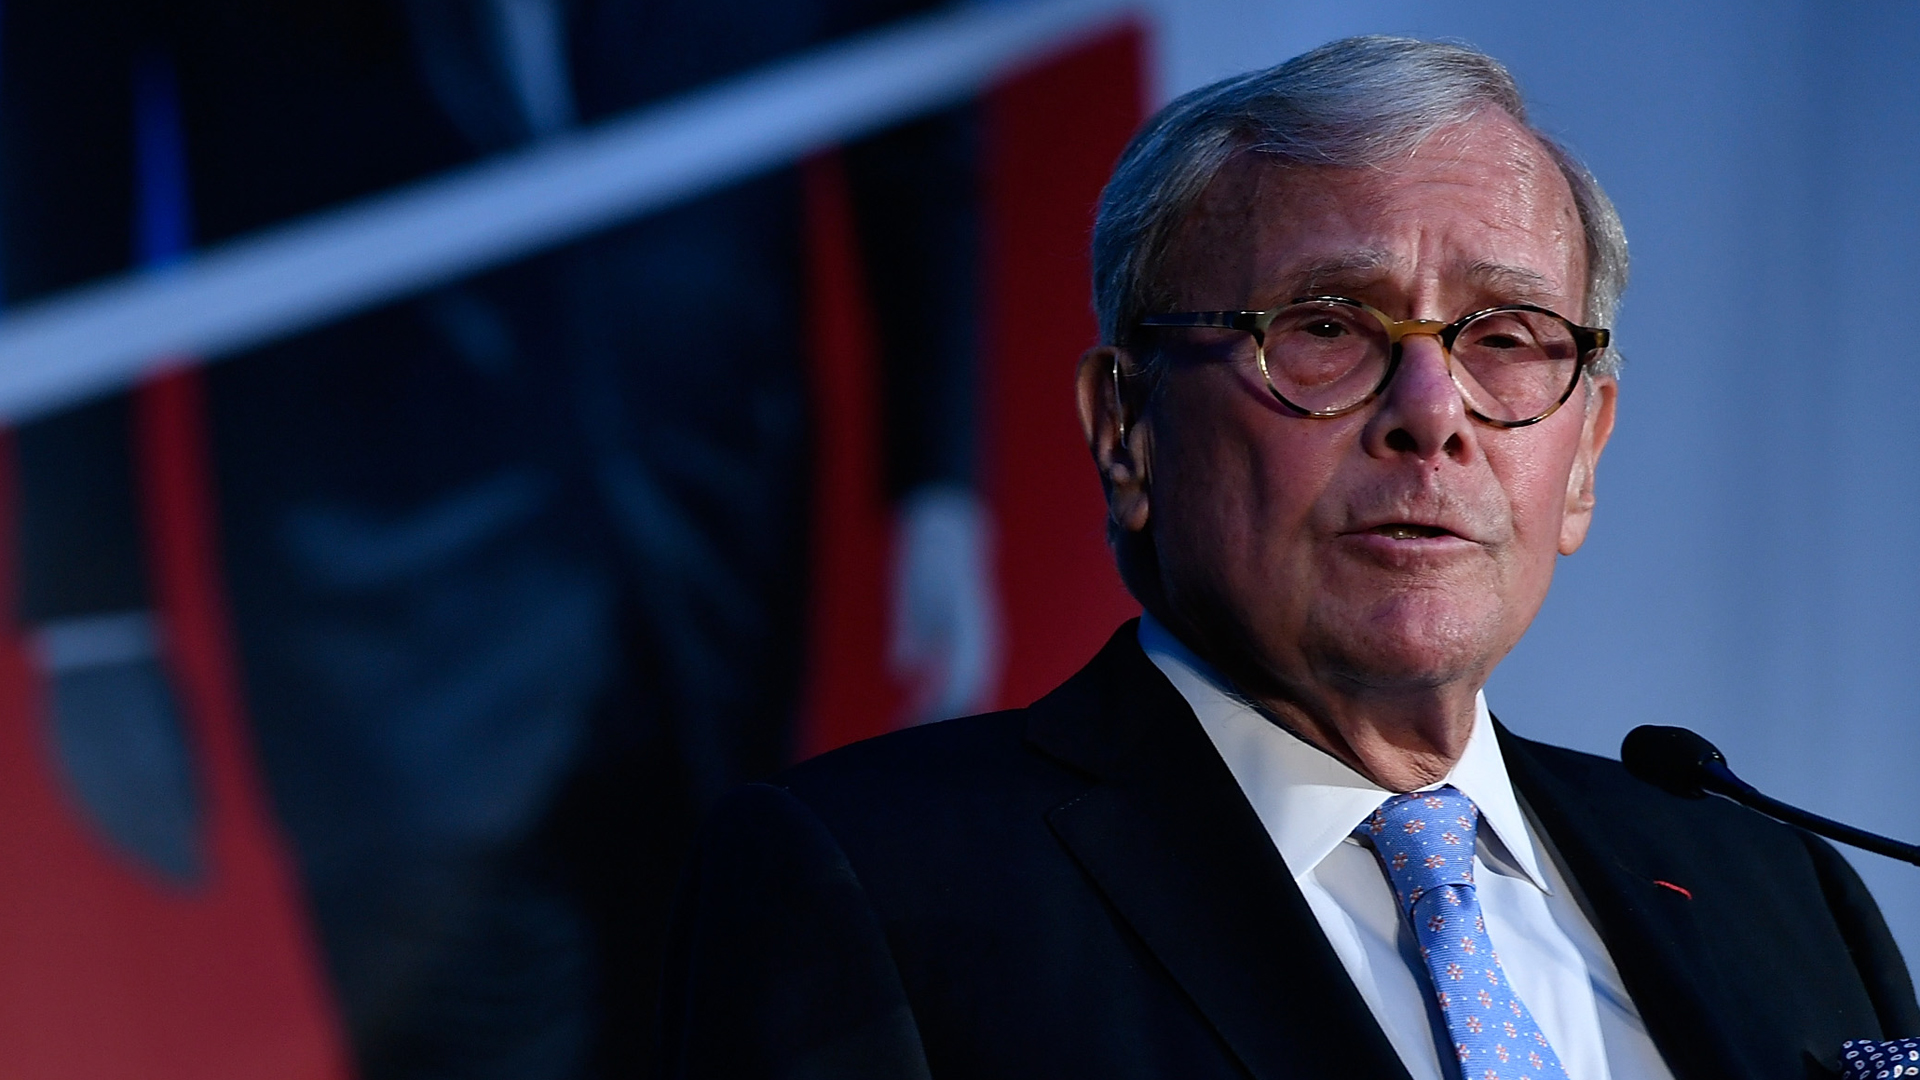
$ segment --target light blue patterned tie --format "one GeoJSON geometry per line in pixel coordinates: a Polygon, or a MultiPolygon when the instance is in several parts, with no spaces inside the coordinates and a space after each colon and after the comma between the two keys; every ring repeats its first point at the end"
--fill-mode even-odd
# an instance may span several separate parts
{"type": "Polygon", "coordinates": [[[1412,928],[1430,973],[1438,1007],[1447,1024],[1462,1080],[1556,1080],[1566,1075],[1560,1061],[1506,977],[1487,934],[1473,879],[1473,860],[1479,813],[1469,798],[1450,785],[1431,792],[1398,795],[1387,800],[1359,830],[1371,840],[1412,928]]]}

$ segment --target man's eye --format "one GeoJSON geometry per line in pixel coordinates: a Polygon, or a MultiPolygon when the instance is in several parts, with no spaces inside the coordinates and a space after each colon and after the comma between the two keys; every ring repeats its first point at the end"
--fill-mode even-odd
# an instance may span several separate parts
{"type": "Polygon", "coordinates": [[[1474,347],[1498,350],[1505,350],[1523,348],[1528,344],[1515,335],[1496,333],[1480,336],[1473,341],[1474,347]]]}
{"type": "Polygon", "coordinates": [[[1347,332],[1347,328],[1342,323],[1332,320],[1321,320],[1307,323],[1302,327],[1303,331],[1316,337],[1329,338],[1337,337],[1347,332]]]}

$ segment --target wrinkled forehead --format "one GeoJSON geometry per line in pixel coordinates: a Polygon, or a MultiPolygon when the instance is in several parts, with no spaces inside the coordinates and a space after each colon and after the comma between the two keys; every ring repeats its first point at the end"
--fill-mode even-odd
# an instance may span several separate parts
{"type": "Polygon", "coordinates": [[[1503,115],[1483,117],[1441,131],[1398,160],[1361,168],[1283,163],[1255,149],[1241,149],[1209,184],[1174,233],[1156,285],[1168,302],[1185,307],[1263,307],[1298,295],[1392,289],[1441,302],[1533,303],[1578,311],[1585,300],[1586,253],[1584,232],[1568,181],[1532,135],[1503,115]]]}

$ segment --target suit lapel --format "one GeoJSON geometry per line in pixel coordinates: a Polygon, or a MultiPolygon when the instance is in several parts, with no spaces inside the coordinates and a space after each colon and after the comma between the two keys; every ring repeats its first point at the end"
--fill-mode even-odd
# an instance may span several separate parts
{"type": "Polygon", "coordinates": [[[1183,699],[1141,653],[1130,622],[1082,674],[1035,706],[1028,741],[1043,751],[1098,778],[1094,787],[1048,814],[1050,828],[1198,1008],[1255,1077],[1406,1077],[1404,1068],[1339,961],[1263,827],[1183,699]]]}
{"type": "Polygon", "coordinates": [[[1662,882],[1691,881],[1693,867],[1666,864],[1661,855],[1669,848],[1618,814],[1604,814],[1545,767],[1524,742],[1498,726],[1502,752],[1511,779],[1565,861],[1653,1041],[1679,1080],[1718,1080],[1733,1073],[1729,1064],[1743,1059],[1742,1048],[1726,1044],[1716,983],[1719,967],[1705,951],[1688,895],[1662,882]]]}

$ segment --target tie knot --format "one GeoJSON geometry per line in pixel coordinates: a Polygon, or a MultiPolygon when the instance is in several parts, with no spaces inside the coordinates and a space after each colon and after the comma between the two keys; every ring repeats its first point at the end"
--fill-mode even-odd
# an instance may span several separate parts
{"type": "Polygon", "coordinates": [[[1472,886],[1472,867],[1479,813],[1470,799],[1449,784],[1433,791],[1397,795],[1385,801],[1360,829],[1371,840],[1404,909],[1410,910],[1422,895],[1445,886],[1472,886]]]}

